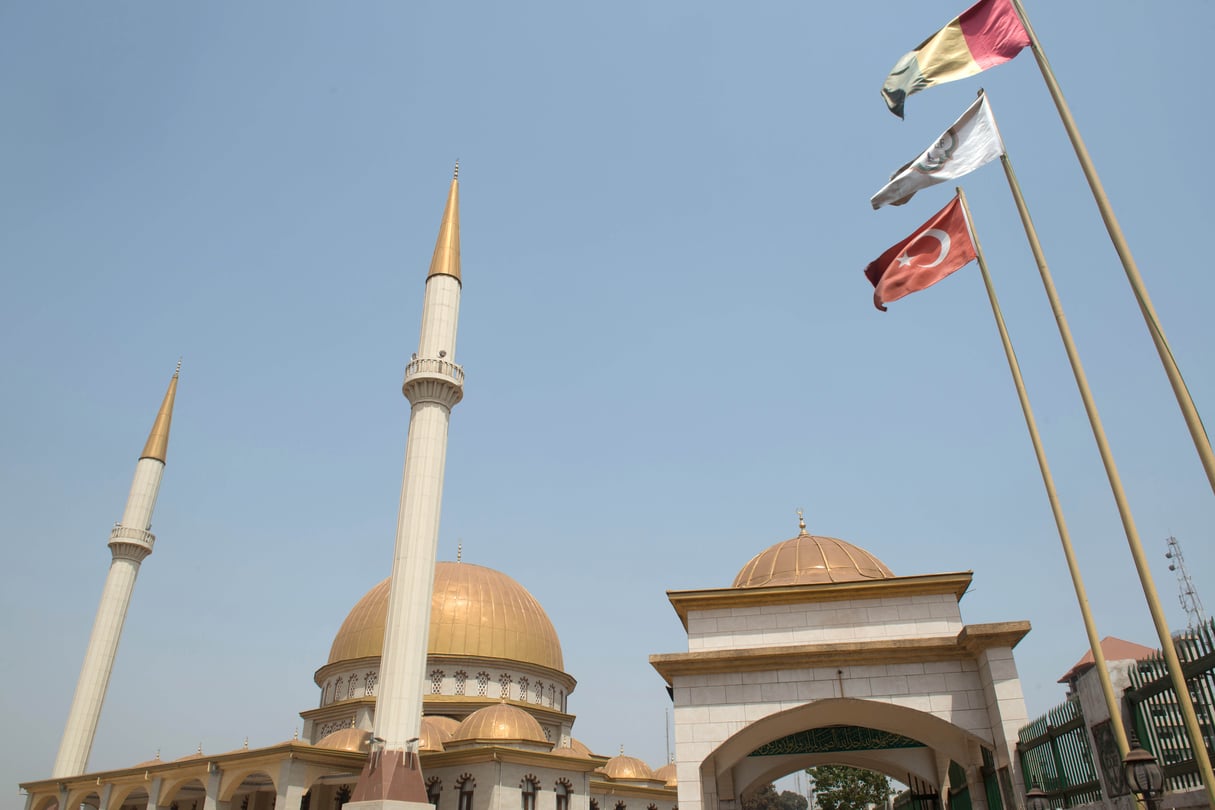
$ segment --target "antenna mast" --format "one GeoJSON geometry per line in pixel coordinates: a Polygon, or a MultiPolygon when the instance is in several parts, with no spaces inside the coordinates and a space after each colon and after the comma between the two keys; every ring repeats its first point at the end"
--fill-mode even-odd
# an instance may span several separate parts
{"type": "Polygon", "coordinates": [[[1175,537],[1171,536],[1166,539],[1167,550],[1165,556],[1169,561],[1168,569],[1176,573],[1179,590],[1179,601],[1187,616],[1187,630],[1193,630],[1205,621],[1204,607],[1186,567],[1179,541],[1175,537]]]}

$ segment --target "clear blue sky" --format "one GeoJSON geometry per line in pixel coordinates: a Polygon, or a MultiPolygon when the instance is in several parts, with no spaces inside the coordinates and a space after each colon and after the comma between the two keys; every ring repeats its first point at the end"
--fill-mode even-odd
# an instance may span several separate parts
{"type": "MultiPolygon", "coordinates": [[[[458,360],[467,370],[466,400],[453,412],[440,553],[507,571],[540,598],[562,636],[578,736],[595,750],[663,762],[665,689],[646,657],[687,645],[664,590],[725,586],[753,554],[794,534],[800,505],[812,531],[856,542],[903,575],[974,569],[974,587],[961,604],[967,622],[1029,619],[1035,628],[1016,650],[1031,715],[1063,699],[1055,681],[1087,648],[1058,541],[976,267],[877,313],[861,268],[945,203],[951,187],[935,187],[901,209],[870,210],[867,198],[987,89],[1050,259],[1172,623],[1185,624],[1163,554],[1166,535],[1179,536],[1200,590],[1214,609],[1213,496],[1041,78],[1029,54],[980,76],[913,96],[905,123],[887,113],[877,90],[894,61],[965,7],[954,0],[901,3],[391,3],[9,3],[0,5],[0,374],[0,488],[6,520],[0,766],[7,787],[49,774],[109,559],[106,542],[174,362],[185,359],[152,556],[140,573],[90,767],[238,748],[287,740],[319,695],[311,680],[348,608],[389,571],[408,409],[399,380],[417,338],[423,286],[453,161],[461,159],[464,293],[458,360]]],[[[1215,413],[1215,286],[1206,253],[1213,216],[1209,44],[1215,32],[1215,4],[1188,0],[1162,16],[1147,2],[1030,2],[1030,13],[1072,104],[1200,410],[1215,413]]],[[[1102,633],[1157,645],[1070,370],[1001,173],[993,165],[964,180],[1030,389],[1102,633]]]]}

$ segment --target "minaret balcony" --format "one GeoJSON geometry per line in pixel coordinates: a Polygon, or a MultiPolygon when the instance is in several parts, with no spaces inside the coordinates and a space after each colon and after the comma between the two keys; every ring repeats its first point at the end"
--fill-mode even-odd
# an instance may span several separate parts
{"type": "Polygon", "coordinates": [[[141,560],[151,553],[156,537],[150,532],[118,524],[112,529],[109,546],[114,556],[141,560]]]}
{"type": "Polygon", "coordinates": [[[450,408],[460,401],[463,395],[464,369],[459,365],[441,358],[414,358],[406,367],[402,391],[412,404],[423,402],[436,402],[450,408]]]}

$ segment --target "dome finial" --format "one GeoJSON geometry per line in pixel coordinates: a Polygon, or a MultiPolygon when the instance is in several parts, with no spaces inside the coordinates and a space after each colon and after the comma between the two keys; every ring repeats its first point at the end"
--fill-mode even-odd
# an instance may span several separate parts
{"type": "Polygon", "coordinates": [[[806,524],[804,520],[804,513],[803,509],[799,508],[796,510],[799,520],[799,536],[809,536],[806,528],[806,524]]]}
{"type": "Polygon", "coordinates": [[[299,729],[297,725],[294,730],[293,737],[293,741],[298,741],[299,737],[299,729]]]}
{"type": "Polygon", "coordinates": [[[462,541],[459,541],[457,548],[457,558],[456,562],[459,563],[462,561],[462,541]]]}
{"type": "Polygon", "coordinates": [[[248,750],[249,746],[249,740],[248,736],[245,736],[244,739],[243,744],[243,748],[244,750],[248,750]]]}
{"type": "Polygon", "coordinates": [[[457,180],[459,172],[459,159],[457,158],[455,162],[453,173],[453,180],[457,180]]]}

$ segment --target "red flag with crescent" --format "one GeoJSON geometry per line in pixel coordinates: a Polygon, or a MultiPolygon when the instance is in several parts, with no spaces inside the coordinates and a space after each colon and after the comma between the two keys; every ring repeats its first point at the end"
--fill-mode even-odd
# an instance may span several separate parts
{"type": "Polygon", "coordinates": [[[891,247],[866,267],[865,275],[874,286],[874,304],[880,311],[887,311],[885,304],[926,288],[938,282],[976,258],[976,254],[960,200],[956,196],[952,201],[908,237],[891,247]]]}

